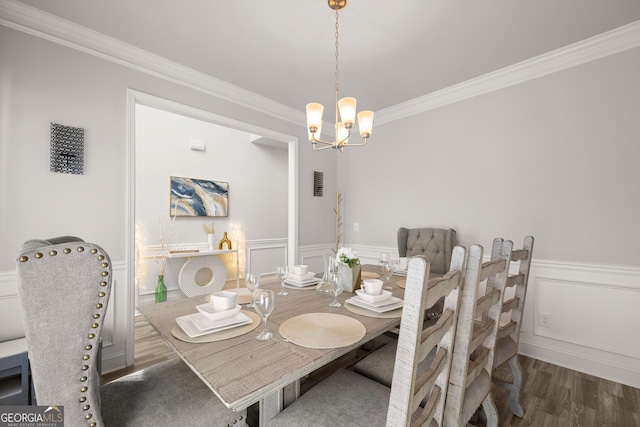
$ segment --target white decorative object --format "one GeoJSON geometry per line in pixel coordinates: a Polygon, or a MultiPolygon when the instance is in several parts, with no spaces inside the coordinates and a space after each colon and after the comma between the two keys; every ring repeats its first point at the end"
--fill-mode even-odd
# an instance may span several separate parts
{"type": "Polygon", "coordinates": [[[338,274],[345,292],[353,292],[360,287],[360,279],[361,265],[358,264],[351,267],[347,265],[340,265],[338,269],[338,274]]]}
{"type": "Polygon", "coordinates": [[[207,234],[207,236],[209,248],[211,251],[215,250],[215,242],[216,244],[215,238],[215,234],[207,234]]]}

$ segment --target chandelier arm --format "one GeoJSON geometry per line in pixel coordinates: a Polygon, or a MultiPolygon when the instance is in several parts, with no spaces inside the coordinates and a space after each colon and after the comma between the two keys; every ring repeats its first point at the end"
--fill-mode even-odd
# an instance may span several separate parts
{"type": "MultiPolygon", "coordinates": [[[[332,144],[326,145],[319,147],[318,148],[316,143],[312,143],[312,144],[314,151],[319,151],[324,150],[330,148],[336,148],[336,146],[332,144]]],[[[321,141],[319,142],[323,142],[325,141],[321,141]]],[[[326,142],[325,144],[327,144],[326,142]]]]}
{"type": "Polygon", "coordinates": [[[367,144],[368,139],[364,138],[364,142],[362,143],[353,143],[349,142],[349,143],[343,145],[344,147],[359,146],[363,146],[367,144]]]}
{"type": "Polygon", "coordinates": [[[324,144],[330,146],[336,145],[336,142],[332,142],[326,141],[319,139],[312,135],[312,137],[309,141],[313,144],[319,143],[324,144]]]}

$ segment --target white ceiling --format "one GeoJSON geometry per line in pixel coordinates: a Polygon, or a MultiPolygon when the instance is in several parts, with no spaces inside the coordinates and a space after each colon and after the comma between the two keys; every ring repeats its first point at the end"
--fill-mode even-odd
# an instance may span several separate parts
{"type": "MultiPolygon", "coordinates": [[[[380,110],[603,33],[640,19],[640,0],[349,0],[348,5],[340,14],[340,95],[357,97],[359,109],[380,110]]],[[[322,102],[328,107],[333,101],[335,17],[326,0],[108,0],[20,0],[25,3],[256,93],[301,111],[308,102],[322,102]]]]}

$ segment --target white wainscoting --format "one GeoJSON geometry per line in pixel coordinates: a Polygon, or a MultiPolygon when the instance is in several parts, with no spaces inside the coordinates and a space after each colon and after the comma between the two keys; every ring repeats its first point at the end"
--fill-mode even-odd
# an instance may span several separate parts
{"type": "MultiPolygon", "coordinates": [[[[634,267],[584,264],[543,260],[538,260],[534,257],[532,262],[519,350],[524,355],[634,387],[640,389],[640,341],[636,330],[640,322],[640,268],[634,267]],[[546,315],[548,326],[543,326],[541,313],[546,315]]],[[[354,245],[344,245],[350,247],[359,255],[362,264],[377,264],[380,252],[388,252],[392,259],[398,257],[397,248],[354,245]]],[[[333,245],[299,247],[299,253],[302,261],[308,265],[322,259],[323,251],[331,251],[333,245]]]]}
{"type": "MultiPolygon", "coordinates": [[[[531,357],[603,378],[640,388],[640,341],[635,330],[640,320],[640,268],[617,266],[590,265],[542,260],[533,258],[526,302],[526,308],[521,335],[520,352],[531,357]],[[542,326],[541,313],[546,314],[549,326],[542,326]]],[[[107,372],[125,365],[125,343],[130,320],[121,301],[128,290],[126,285],[125,262],[113,264],[114,274],[110,308],[104,328],[103,371],[107,372]]],[[[276,265],[287,259],[286,238],[266,241],[247,242],[247,265],[261,273],[273,272],[276,265]]],[[[6,325],[12,325],[12,329],[23,330],[20,303],[17,291],[15,272],[0,272],[0,313],[10,321],[3,323],[3,334],[8,330],[6,325]]],[[[323,265],[323,253],[332,253],[333,244],[299,247],[299,262],[309,265],[310,270],[322,271],[323,265]]],[[[393,258],[397,257],[397,248],[350,245],[364,264],[377,264],[380,252],[389,252],[393,258]]],[[[154,296],[150,295],[140,295],[141,302],[145,296],[152,302],[154,296]]],[[[176,297],[182,297],[179,290],[173,291],[176,297]]]]}
{"type": "Polygon", "coordinates": [[[640,304],[640,269],[621,266],[599,266],[548,261],[538,261],[533,257],[520,348],[521,353],[552,363],[632,386],[640,389],[640,342],[637,338],[637,327],[640,323],[640,313],[637,308],[640,304]]]}

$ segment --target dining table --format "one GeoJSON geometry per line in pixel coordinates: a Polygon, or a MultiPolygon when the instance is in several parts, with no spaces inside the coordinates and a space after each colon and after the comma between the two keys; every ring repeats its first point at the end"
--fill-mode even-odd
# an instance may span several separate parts
{"type": "MultiPolygon", "coordinates": [[[[139,310],[149,323],[178,355],[227,407],[233,410],[243,410],[259,401],[259,425],[263,425],[299,396],[301,379],[344,355],[357,349],[400,324],[401,308],[387,313],[374,312],[346,303],[355,293],[345,292],[336,297],[342,306],[335,308],[328,305],[334,299],[315,290],[316,286],[303,287],[287,286],[288,296],[276,295],[282,283],[273,275],[261,276],[259,288],[272,289],[276,294],[274,308],[266,323],[267,329],[273,333],[273,339],[260,341],[255,338],[264,325],[253,309],[243,307],[241,311],[252,318],[252,324],[192,338],[184,333],[178,325],[176,319],[198,312],[196,306],[207,303],[209,295],[201,295],[141,306],[139,310]],[[295,331],[296,324],[291,321],[316,316],[337,320],[336,331],[343,325],[347,329],[355,324],[362,324],[362,333],[343,343],[338,335],[332,339],[331,328],[316,337],[313,332],[295,331]],[[280,333],[286,328],[284,336],[280,333]]],[[[393,285],[392,296],[402,299],[404,294],[403,286],[405,277],[395,274],[389,281],[393,285]]],[[[378,277],[383,280],[380,267],[375,265],[362,265],[362,277],[378,277]]]]}

